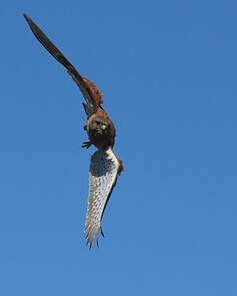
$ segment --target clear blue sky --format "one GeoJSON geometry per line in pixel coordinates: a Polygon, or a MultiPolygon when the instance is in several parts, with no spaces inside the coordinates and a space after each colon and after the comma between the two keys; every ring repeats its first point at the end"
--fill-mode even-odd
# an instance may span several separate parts
{"type": "Polygon", "coordinates": [[[0,295],[7,296],[120,295],[237,296],[237,179],[237,36],[236,1],[173,1],[36,1],[5,1],[0,10],[1,40],[0,137],[0,295]],[[125,171],[119,179],[105,213],[103,221],[104,239],[100,239],[100,248],[93,247],[89,252],[85,245],[84,225],[87,205],[89,159],[95,148],[84,150],[79,146],[88,138],[82,128],[86,119],[81,103],[83,99],[77,87],[64,70],[35,39],[23,17],[22,11],[31,16],[83,75],[95,82],[104,95],[104,106],[118,128],[115,150],[124,163],[125,171]]]}

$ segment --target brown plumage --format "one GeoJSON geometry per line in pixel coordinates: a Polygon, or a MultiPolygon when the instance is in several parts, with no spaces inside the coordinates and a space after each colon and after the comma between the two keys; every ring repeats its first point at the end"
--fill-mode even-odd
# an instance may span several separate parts
{"type": "Polygon", "coordinates": [[[83,79],[86,84],[88,84],[88,86],[91,90],[92,94],[93,92],[93,97],[96,102],[96,105],[99,105],[103,103],[103,95],[97,88],[95,84],[91,81],[84,77],[83,79]]]}
{"type": "Polygon", "coordinates": [[[89,148],[92,144],[99,149],[92,155],[89,173],[89,193],[87,215],[85,230],[87,234],[86,238],[87,242],[91,246],[95,236],[97,236],[97,244],[98,242],[98,234],[100,228],[102,235],[101,220],[107,203],[117,180],[118,174],[123,171],[122,161],[116,156],[112,149],[114,145],[116,133],[115,127],[108,115],[101,106],[103,102],[103,95],[97,88],[95,84],[86,78],[81,76],[79,72],[75,68],[62,53],[48,38],[29,16],[23,14],[33,33],[38,40],[53,57],[66,68],[68,73],[76,83],[84,96],[86,103],[82,103],[87,115],[87,122],[84,128],[87,132],[89,141],[83,143],[82,147],[89,148]]]}

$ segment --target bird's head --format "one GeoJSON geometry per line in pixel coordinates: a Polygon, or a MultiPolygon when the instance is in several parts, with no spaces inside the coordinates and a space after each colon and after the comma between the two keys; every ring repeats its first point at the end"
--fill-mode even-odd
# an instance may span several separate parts
{"type": "Polygon", "coordinates": [[[111,124],[109,120],[103,117],[97,116],[99,117],[96,117],[90,122],[89,129],[94,135],[95,136],[101,137],[106,136],[110,136],[111,134],[111,124]]]}

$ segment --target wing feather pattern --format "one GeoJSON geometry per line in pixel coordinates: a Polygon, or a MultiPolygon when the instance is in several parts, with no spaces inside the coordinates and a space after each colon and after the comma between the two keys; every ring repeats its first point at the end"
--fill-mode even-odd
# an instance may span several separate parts
{"type": "Polygon", "coordinates": [[[80,74],[75,68],[67,59],[62,53],[49,39],[37,25],[33,21],[29,16],[24,13],[24,16],[32,31],[34,35],[37,39],[54,58],[66,68],[68,73],[73,79],[76,83],[81,91],[86,101],[87,105],[83,104],[88,117],[92,115],[96,110],[99,105],[103,102],[102,98],[103,96],[96,87],[94,83],[83,77],[80,74]]]}
{"type": "Polygon", "coordinates": [[[98,234],[101,227],[101,222],[105,208],[113,189],[116,184],[117,178],[120,171],[120,164],[115,154],[111,148],[106,151],[102,150],[98,150],[91,156],[91,160],[89,174],[89,192],[87,213],[85,229],[85,233],[87,230],[86,240],[87,238],[87,245],[90,244],[90,248],[95,236],[97,236],[97,242],[98,240],[98,234]]]}

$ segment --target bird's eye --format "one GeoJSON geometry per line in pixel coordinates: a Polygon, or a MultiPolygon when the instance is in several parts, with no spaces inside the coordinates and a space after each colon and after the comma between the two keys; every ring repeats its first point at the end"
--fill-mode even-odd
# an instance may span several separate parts
{"type": "Polygon", "coordinates": [[[104,130],[105,130],[107,126],[105,124],[101,124],[101,129],[104,130]]]}

